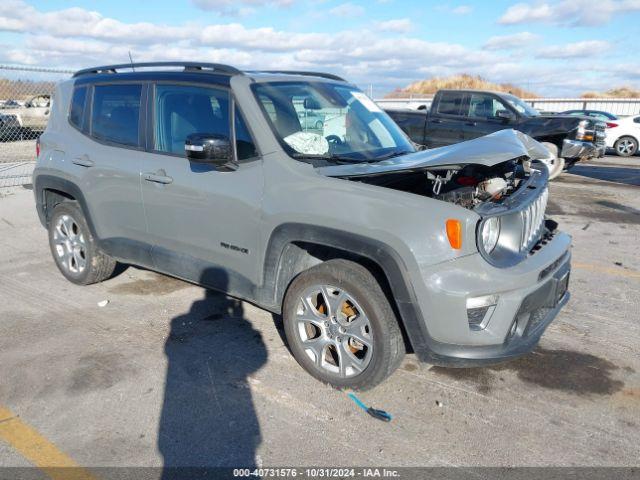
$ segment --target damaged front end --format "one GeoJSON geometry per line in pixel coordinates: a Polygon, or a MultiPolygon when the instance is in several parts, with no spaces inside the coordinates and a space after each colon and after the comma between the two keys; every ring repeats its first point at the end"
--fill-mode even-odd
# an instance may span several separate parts
{"type": "Polygon", "coordinates": [[[550,158],[549,150],[522,132],[511,130],[504,130],[480,138],[450,146],[433,149],[373,163],[324,167],[317,169],[323,174],[420,195],[454,204],[474,211],[482,218],[478,224],[477,241],[479,251],[489,262],[497,266],[508,266],[516,264],[535,250],[538,244],[553,235],[553,222],[547,222],[544,215],[548,196],[548,170],[544,162],[550,158]]]}
{"type": "Polygon", "coordinates": [[[457,144],[375,162],[317,168],[319,172],[327,176],[338,177],[430,197],[459,205],[471,209],[487,202],[498,202],[514,193],[531,174],[532,170],[546,170],[544,164],[550,157],[549,151],[539,143],[522,132],[511,130],[503,130],[493,134],[457,144]]]}

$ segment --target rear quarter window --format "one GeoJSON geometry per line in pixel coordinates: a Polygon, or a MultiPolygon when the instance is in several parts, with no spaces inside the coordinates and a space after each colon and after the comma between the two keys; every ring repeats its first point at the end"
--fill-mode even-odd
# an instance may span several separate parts
{"type": "Polygon", "coordinates": [[[74,90],[72,97],[69,113],[69,122],[78,129],[82,129],[88,88],[86,87],[79,87],[74,90]]]}
{"type": "Polygon", "coordinates": [[[140,107],[142,86],[138,84],[120,84],[118,85],[96,85],[94,89],[91,128],[91,135],[100,140],[130,146],[139,146],[139,129],[140,107]]]}

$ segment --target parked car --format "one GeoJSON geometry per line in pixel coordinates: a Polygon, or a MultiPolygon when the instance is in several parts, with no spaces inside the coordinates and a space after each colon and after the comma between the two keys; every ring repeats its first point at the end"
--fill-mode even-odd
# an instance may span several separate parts
{"type": "Polygon", "coordinates": [[[619,118],[615,115],[604,111],[596,110],[569,110],[567,111],[558,113],[558,115],[565,115],[580,116],[584,117],[584,116],[596,118],[606,123],[617,120],[619,118]]]}
{"type": "Polygon", "coordinates": [[[315,112],[311,110],[306,110],[298,112],[298,116],[303,130],[322,130],[324,125],[324,117],[315,112]]]}
{"type": "Polygon", "coordinates": [[[42,94],[33,97],[22,105],[16,104],[18,102],[12,102],[9,106],[7,101],[1,110],[0,108],[0,113],[4,114],[15,115],[19,117],[26,136],[36,137],[45,128],[49,117],[51,100],[51,96],[47,94],[42,94]],[[31,132],[35,132],[35,134],[30,135],[31,132]]]}
{"type": "Polygon", "coordinates": [[[15,114],[5,113],[0,113],[0,141],[15,141],[23,138],[23,130],[21,120],[19,116],[15,114]]]}
{"type": "Polygon", "coordinates": [[[59,270],[71,282],[84,285],[109,279],[118,262],[135,264],[222,291],[282,315],[287,341],[296,360],[314,377],[340,388],[371,388],[397,369],[407,349],[414,351],[418,359],[444,366],[473,366],[512,358],[529,352],[568,299],[571,239],[544,215],[548,192],[548,169],[536,159],[549,155],[545,147],[521,132],[506,130],[434,151],[417,151],[396,124],[358,88],[335,75],[300,72],[243,72],[226,65],[170,62],[164,63],[114,65],[83,70],[57,85],[51,118],[39,141],[40,150],[33,178],[37,212],[48,233],[52,255],[59,270]],[[327,135],[303,130],[293,100],[301,97],[319,114],[342,114],[345,131],[327,135]]]}
{"type": "Polygon", "coordinates": [[[409,136],[412,141],[430,148],[443,146],[474,138],[503,129],[515,129],[523,132],[542,142],[552,155],[548,163],[551,179],[556,178],[565,168],[569,168],[578,161],[605,155],[604,137],[605,123],[592,118],[567,115],[543,115],[516,96],[506,93],[471,90],[442,90],[437,92],[428,111],[402,110],[387,110],[387,112],[409,136]]]}
{"type": "Polygon", "coordinates": [[[614,149],[619,156],[627,157],[635,155],[638,151],[638,147],[640,139],[640,116],[634,116],[617,119],[614,126],[606,130],[606,146],[614,149]]]}

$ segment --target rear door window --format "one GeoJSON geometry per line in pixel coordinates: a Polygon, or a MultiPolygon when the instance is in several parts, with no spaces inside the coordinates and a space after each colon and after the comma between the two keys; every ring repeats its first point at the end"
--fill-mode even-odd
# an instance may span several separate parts
{"type": "Polygon", "coordinates": [[[92,136],[100,140],[130,146],[139,146],[139,129],[140,107],[142,87],[140,84],[118,84],[116,85],[96,85],[94,89],[91,129],[92,136]]]}
{"type": "Polygon", "coordinates": [[[83,123],[88,87],[79,87],[74,90],[72,97],[70,109],[69,114],[69,120],[72,125],[79,129],[83,129],[83,123]]]}
{"type": "Polygon", "coordinates": [[[440,96],[437,108],[437,113],[447,115],[452,115],[459,116],[464,115],[463,110],[464,98],[464,94],[460,92],[442,92],[440,96]]]}

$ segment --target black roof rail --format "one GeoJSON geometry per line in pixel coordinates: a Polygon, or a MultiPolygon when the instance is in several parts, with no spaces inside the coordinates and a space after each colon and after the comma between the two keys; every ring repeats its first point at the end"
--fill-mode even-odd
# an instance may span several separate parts
{"type": "Polygon", "coordinates": [[[184,62],[172,62],[153,62],[131,63],[101,66],[84,69],[78,71],[74,73],[73,77],[92,74],[107,73],[116,73],[120,70],[125,69],[131,69],[135,71],[135,68],[160,67],[184,67],[184,71],[207,71],[211,70],[215,73],[219,73],[231,75],[239,75],[243,72],[229,65],[214,63],[184,62]]]}
{"type": "Polygon", "coordinates": [[[318,72],[306,71],[284,70],[260,70],[262,71],[246,72],[249,73],[260,73],[281,74],[296,75],[311,76],[315,76],[334,80],[343,81],[347,82],[345,79],[339,76],[333,74],[318,72]]]}

